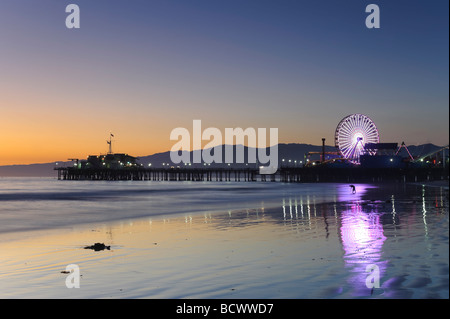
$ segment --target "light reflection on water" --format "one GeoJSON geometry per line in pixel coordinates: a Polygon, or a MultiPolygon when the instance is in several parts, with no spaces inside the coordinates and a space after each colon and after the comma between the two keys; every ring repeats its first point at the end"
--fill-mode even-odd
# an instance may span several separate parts
{"type": "MultiPolygon", "coordinates": [[[[101,256],[116,256],[115,262],[127,271],[114,273],[115,266],[104,262],[100,267],[93,264],[87,273],[94,273],[99,269],[93,291],[103,284],[109,288],[110,282],[99,282],[103,273],[115,276],[126,274],[130,287],[135,287],[139,297],[220,297],[287,298],[420,297],[448,298],[448,251],[448,196],[441,190],[425,188],[402,190],[385,190],[369,185],[358,184],[354,195],[348,185],[339,185],[331,202],[323,203],[321,194],[301,193],[280,197],[278,207],[266,206],[262,202],[258,208],[237,210],[231,209],[222,214],[210,212],[177,216],[153,217],[127,221],[108,227],[103,231],[113,248],[101,256]],[[367,266],[375,264],[380,270],[380,288],[366,288],[367,266]],[[157,295],[155,286],[167,289],[165,294],[157,295]],[[134,277],[128,268],[140,274],[134,277]]],[[[64,241],[60,239],[51,241],[53,246],[64,241]]],[[[90,237],[98,234],[89,229],[90,237]]],[[[86,286],[89,277],[85,276],[86,286]]]]}
{"type": "MultiPolygon", "coordinates": [[[[438,191],[432,190],[435,198],[431,206],[430,198],[426,196],[426,191],[430,189],[422,185],[420,200],[402,195],[398,195],[401,207],[399,212],[396,208],[397,195],[391,194],[388,199],[380,200],[369,199],[364,195],[375,186],[359,184],[356,188],[356,193],[351,193],[346,185],[340,186],[331,214],[330,209],[325,213],[318,213],[318,206],[324,206],[315,204],[314,196],[308,195],[282,198],[282,220],[285,225],[294,225],[298,233],[299,226],[310,230],[313,220],[322,219],[323,232],[319,230],[327,239],[329,235],[330,222],[334,221],[338,229],[343,252],[342,257],[349,275],[346,282],[351,286],[348,296],[364,297],[379,296],[385,294],[386,297],[409,297],[413,295],[407,288],[419,288],[415,282],[427,283],[433,281],[427,277],[421,277],[417,280],[410,279],[410,283],[399,289],[399,282],[405,282],[408,275],[386,278],[387,268],[393,265],[390,258],[399,259],[405,258],[401,248],[396,250],[396,255],[385,253],[384,246],[387,240],[391,241],[390,245],[412,238],[411,243],[401,247],[407,248],[409,254],[405,269],[415,263],[417,258],[423,257],[421,247],[414,251],[415,240],[419,247],[424,243],[426,251],[433,257],[443,257],[436,253],[432,254],[432,246],[437,252],[442,253],[442,249],[436,249],[438,245],[444,246],[444,253],[448,244],[448,231],[442,238],[444,242],[436,243],[436,238],[429,239],[428,210],[433,209],[433,222],[437,218],[442,220],[448,224],[448,193],[446,198],[442,188],[438,191]],[[381,287],[368,287],[367,282],[372,266],[376,266],[381,283],[381,287]],[[384,234],[387,227],[389,238],[384,234]],[[415,209],[420,206],[420,213],[415,209]],[[392,291],[398,289],[400,293],[392,291]],[[330,215],[335,218],[330,219],[330,215]]],[[[445,273],[448,268],[448,256],[446,263],[440,260],[436,263],[441,267],[440,273],[445,273]]],[[[423,268],[433,268],[433,262],[420,266],[423,268]]],[[[430,292],[431,297],[437,297],[430,292]]],[[[448,296],[448,284],[447,289],[446,296],[448,296]]],[[[386,250],[392,250],[391,246],[386,250]]]]}
{"type": "Polygon", "coordinates": [[[381,278],[385,271],[387,260],[383,260],[382,252],[383,244],[386,239],[383,233],[383,228],[380,221],[380,215],[377,211],[376,208],[370,212],[364,212],[359,202],[354,202],[349,208],[341,213],[341,236],[343,248],[345,252],[343,258],[347,267],[352,274],[349,281],[353,286],[357,295],[372,295],[372,289],[363,286],[369,274],[366,271],[368,266],[376,265],[381,278]]]}

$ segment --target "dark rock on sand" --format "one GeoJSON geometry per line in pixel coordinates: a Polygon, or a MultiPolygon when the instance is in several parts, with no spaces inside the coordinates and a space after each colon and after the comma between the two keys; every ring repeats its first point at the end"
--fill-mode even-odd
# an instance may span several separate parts
{"type": "Polygon", "coordinates": [[[107,249],[108,250],[110,250],[110,246],[107,246],[103,243],[95,243],[95,244],[91,246],[87,246],[83,248],[86,249],[91,249],[95,251],[99,251],[107,249]]]}

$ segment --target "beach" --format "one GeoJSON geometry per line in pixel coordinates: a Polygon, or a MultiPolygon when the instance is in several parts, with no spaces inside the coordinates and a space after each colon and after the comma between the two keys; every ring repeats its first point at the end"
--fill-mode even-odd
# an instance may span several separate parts
{"type": "Polygon", "coordinates": [[[36,179],[30,185],[21,179],[0,182],[0,287],[0,298],[16,298],[75,299],[79,298],[220,299],[270,299],[437,298],[449,298],[448,187],[401,184],[358,184],[354,195],[347,184],[220,183],[146,182],[114,183],[57,181],[52,179],[36,179]],[[69,265],[77,265],[79,272],[79,287],[68,288],[66,279],[72,274],[65,269],[69,265]],[[103,243],[109,247],[97,251],[85,248],[96,243],[103,243]]]}

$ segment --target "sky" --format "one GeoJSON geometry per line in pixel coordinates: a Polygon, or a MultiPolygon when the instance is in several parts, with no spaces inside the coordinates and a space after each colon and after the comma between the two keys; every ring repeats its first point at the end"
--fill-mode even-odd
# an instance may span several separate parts
{"type": "Polygon", "coordinates": [[[113,133],[113,151],[139,156],[168,151],[177,142],[169,140],[171,131],[181,126],[192,132],[193,120],[202,120],[202,128],[215,127],[224,132],[224,128],[278,128],[278,142],[283,143],[304,143],[320,145],[324,137],[327,145],[334,145],[334,132],[339,121],[349,114],[362,113],[372,119],[378,127],[381,142],[404,142],[408,145],[427,143],[446,145],[449,139],[449,2],[445,0],[340,0],[305,1],[297,0],[0,0],[0,165],[40,163],[79,158],[108,152],[107,138],[113,133]],[[366,28],[366,5],[376,3],[380,9],[380,29],[366,28]],[[73,3],[80,7],[80,29],[66,28],[66,6],[73,3]]]}

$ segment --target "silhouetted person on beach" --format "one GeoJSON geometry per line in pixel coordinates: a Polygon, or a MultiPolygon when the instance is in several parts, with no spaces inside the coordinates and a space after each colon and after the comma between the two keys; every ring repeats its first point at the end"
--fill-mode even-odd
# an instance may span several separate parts
{"type": "Polygon", "coordinates": [[[352,194],[355,194],[356,193],[356,189],[354,185],[350,185],[348,186],[352,188],[352,194]]]}

